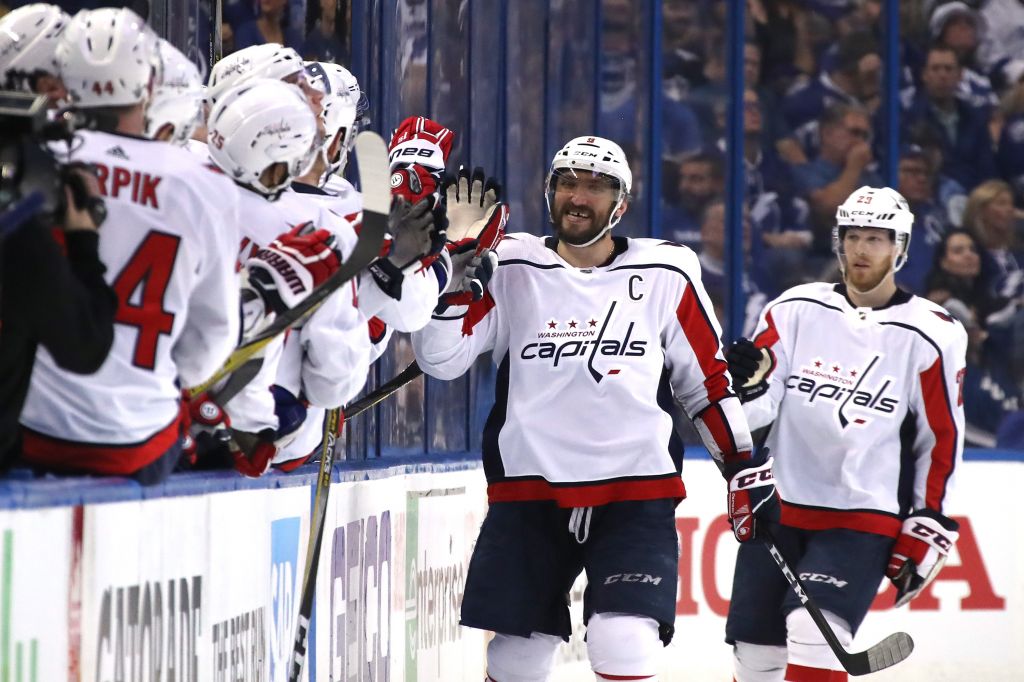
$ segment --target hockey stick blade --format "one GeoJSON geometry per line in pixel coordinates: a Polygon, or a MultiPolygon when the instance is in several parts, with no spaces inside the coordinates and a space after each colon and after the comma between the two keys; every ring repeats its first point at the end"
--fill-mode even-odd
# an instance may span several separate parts
{"type": "MultiPolygon", "coordinates": [[[[339,269],[293,308],[277,316],[267,328],[235,349],[223,366],[210,379],[188,390],[194,395],[207,390],[229,374],[237,370],[273,339],[310,316],[325,299],[357,276],[378,257],[387,234],[390,205],[390,191],[384,196],[376,196],[377,191],[365,191],[361,232],[355,248],[339,269]]],[[[366,131],[356,138],[355,151],[359,166],[361,183],[364,188],[390,188],[386,145],[377,133],[366,131]]]]}
{"type": "Polygon", "coordinates": [[[764,523],[760,524],[757,530],[765,545],[802,604],[809,614],[844,669],[852,676],[862,676],[890,667],[904,660],[913,652],[914,644],[909,634],[902,632],[892,634],[863,652],[849,652],[845,650],[818,606],[809,596],[802,581],[792,569],[775,542],[774,538],[764,523]]]}
{"type": "Polygon", "coordinates": [[[351,419],[380,403],[403,387],[423,374],[422,370],[415,361],[392,379],[365,396],[355,401],[345,408],[346,419],[351,419]]]}

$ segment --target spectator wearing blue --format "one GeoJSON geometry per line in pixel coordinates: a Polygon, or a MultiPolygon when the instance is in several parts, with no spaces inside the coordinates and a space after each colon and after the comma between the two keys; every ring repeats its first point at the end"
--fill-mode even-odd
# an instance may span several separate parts
{"type": "Polygon", "coordinates": [[[957,89],[957,97],[979,111],[987,120],[998,102],[989,77],[976,70],[976,54],[985,30],[985,23],[979,14],[964,2],[954,1],[939,5],[932,12],[929,22],[929,30],[933,41],[950,47],[956,54],[961,66],[961,77],[957,89]]]}
{"type": "Polygon", "coordinates": [[[826,110],[840,104],[863,107],[869,114],[876,110],[880,101],[881,71],[882,63],[877,43],[870,32],[856,31],[841,38],[831,68],[822,71],[816,79],[794,90],[783,99],[782,108],[786,123],[793,131],[809,158],[816,155],[820,142],[820,120],[826,110]]]}
{"type": "Polygon", "coordinates": [[[966,444],[978,447],[997,447],[998,437],[1009,417],[1015,417],[1024,405],[1024,394],[1006,363],[998,361],[998,354],[993,355],[988,352],[992,349],[988,333],[977,319],[976,312],[962,301],[952,298],[942,303],[950,314],[962,323],[968,335],[967,364],[962,388],[964,407],[966,444]]]}
{"type": "Polygon", "coordinates": [[[268,43],[274,43],[293,48],[301,54],[304,46],[301,32],[291,26],[288,9],[288,0],[259,0],[259,16],[240,25],[234,33],[233,37],[235,51],[254,45],[268,43]]]}
{"type": "Polygon", "coordinates": [[[319,0],[320,14],[306,38],[303,56],[308,59],[338,63],[346,63],[350,60],[347,51],[339,36],[344,35],[344,31],[339,31],[339,24],[337,14],[337,6],[338,0],[319,0]]]}
{"type": "Polygon", "coordinates": [[[923,150],[935,177],[935,186],[936,200],[945,213],[951,226],[961,227],[968,193],[960,183],[943,172],[944,146],[943,139],[939,131],[923,122],[910,128],[905,143],[919,147],[923,150]]]}
{"type": "Polygon", "coordinates": [[[831,257],[831,232],[837,207],[857,188],[865,185],[880,186],[882,181],[872,169],[873,159],[871,148],[872,133],[867,111],[858,106],[836,105],[826,109],[819,122],[821,145],[818,157],[806,164],[794,166],[792,170],[798,191],[808,200],[811,208],[811,222],[814,233],[814,249],[819,255],[831,257]]]}
{"type": "Polygon", "coordinates": [[[724,166],[722,157],[714,151],[702,151],[683,160],[679,165],[678,182],[678,204],[669,206],[663,213],[663,236],[671,241],[698,249],[701,241],[700,231],[701,218],[707,205],[713,200],[721,197],[724,187],[724,166]]]}
{"type": "Polygon", "coordinates": [[[916,145],[905,145],[901,151],[898,169],[898,190],[908,202],[914,216],[913,237],[909,246],[907,261],[896,275],[896,280],[900,287],[918,295],[924,295],[926,291],[926,280],[933,262],[935,250],[950,227],[947,215],[936,199],[934,170],[925,151],[916,145]]]}
{"type": "Polygon", "coordinates": [[[1002,64],[1000,70],[1000,79],[1003,85],[1002,98],[999,110],[1003,120],[998,139],[996,161],[1000,176],[1012,186],[1017,207],[1024,206],[1024,79],[1024,59],[1015,59],[1002,64]]]}
{"type": "MultiPolygon", "coordinates": [[[[723,199],[715,198],[707,204],[702,214],[700,227],[701,243],[698,249],[698,257],[701,267],[701,279],[712,302],[717,319],[725,319],[728,278],[725,262],[725,205],[723,199]]],[[[767,302],[767,298],[748,274],[750,268],[745,266],[742,282],[746,303],[742,330],[733,330],[733,335],[737,336],[741,333],[745,336],[750,335],[756,326],[759,314],[767,302]]],[[[743,244],[745,265],[749,266],[752,242],[752,230],[749,212],[745,209],[743,216],[743,244]]]]}
{"type": "Polygon", "coordinates": [[[921,86],[903,113],[902,127],[906,136],[914,126],[928,126],[937,132],[943,144],[943,171],[969,191],[986,179],[996,175],[995,160],[987,120],[980,112],[956,96],[961,76],[961,68],[955,52],[948,46],[934,44],[928,48],[921,74],[921,86]]]}
{"type": "MultiPolygon", "coordinates": [[[[752,225],[752,275],[760,288],[772,297],[804,281],[803,265],[813,237],[808,221],[808,206],[804,200],[794,196],[792,181],[788,165],[780,158],[775,146],[765,139],[763,110],[757,92],[749,87],[744,94],[744,158],[746,185],[745,197],[752,225]]],[[[724,152],[726,143],[723,138],[719,143],[719,149],[724,152]]]]}

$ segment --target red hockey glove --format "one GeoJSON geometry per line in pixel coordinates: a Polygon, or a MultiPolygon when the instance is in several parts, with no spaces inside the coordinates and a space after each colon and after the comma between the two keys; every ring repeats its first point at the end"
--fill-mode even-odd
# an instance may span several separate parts
{"type": "Polygon", "coordinates": [[[768,348],[760,348],[747,338],[740,338],[729,346],[725,353],[729,371],[733,381],[732,387],[743,403],[749,402],[763,395],[768,389],[768,378],[775,367],[776,361],[773,353],[768,348]]]}
{"type": "Polygon", "coordinates": [[[268,471],[274,458],[277,454],[278,449],[274,441],[274,432],[271,428],[257,433],[233,431],[234,439],[232,443],[232,451],[234,467],[238,472],[248,477],[259,477],[268,471]]]}
{"type": "Polygon", "coordinates": [[[420,116],[406,118],[395,131],[389,145],[389,154],[392,170],[403,165],[418,164],[434,172],[443,172],[455,138],[452,131],[436,122],[420,116]]]}
{"type": "Polygon", "coordinates": [[[267,247],[259,250],[245,263],[250,283],[258,292],[269,310],[280,313],[297,305],[316,288],[339,269],[341,260],[334,235],[323,229],[314,229],[311,223],[304,223],[281,235],[267,247]]]}
{"type": "Polygon", "coordinates": [[[769,457],[764,463],[756,466],[748,466],[728,475],[728,514],[737,542],[748,542],[756,537],[757,521],[778,522],[781,514],[781,501],[775,487],[772,469],[773,458],[769,457]]]}
{"type": "Polygon", "coordinates": [[[950,551],[958,538],[958,525],[955,521],[929,509],[923,509],[913,513],[904,521],[900,536],[896,540],[887,568],[886,574],[897,588],[896,606],[902,606],[919,594],[937,575],[944,565],[950,551]]]}
{"type": "Polygon", "coordinates": [[[229,449],[231,438],[231,421],[226,412],[211,398],[206,391],[189,399],[187,412],[190,425],[183,446],[184,468],[201,470],[229,468],[231,464],[229,449]]]}

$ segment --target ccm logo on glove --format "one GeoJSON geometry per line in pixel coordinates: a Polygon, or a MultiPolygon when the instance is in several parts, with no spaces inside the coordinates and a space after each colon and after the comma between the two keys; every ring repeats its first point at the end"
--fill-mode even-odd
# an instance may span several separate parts
{"type": "Polygon", "coordinates": [[[764,469],[736,477],[734,480],[735,489],[739,490],[760,485],[766,482],[774,480],[772,469],[764,469]]]}
{"type": "Polygon", "coordinates": [[[921,523],[915,523],[911,530],[911,534],[915,535],[947,552],[951,550],[953,543],[950,538],[942,534],[934,528],[925,525],[921,523]]]}

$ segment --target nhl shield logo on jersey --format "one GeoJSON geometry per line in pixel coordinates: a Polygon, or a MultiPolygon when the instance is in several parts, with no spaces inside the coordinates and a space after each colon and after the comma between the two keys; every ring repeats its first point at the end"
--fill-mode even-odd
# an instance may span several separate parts
{"type": "Polygon", "coordinates": [[[569,339],[561,342],[546,340],[528,343],[522,347],[519,357],[523,361],[551,360],[555,369],[565,360],[575,358],[586,358],[588,371],[596,383],[600,383],[605,376],[620,374],[622,367],[612,367],[603,372],[595,368],[595,360],[598,355],[606,357],[641,357],[645,355],[648,341],[636,338],[636,322],[630,321],[622,338],[614,338],[608,329],[618,302],[613,300],[605,316],[586,316],[579,320],[572,318],[561,321],[549,319],[537,334],[537,339],[569,339]]]}
{"type": "Polygon", "coordinates": [[[879,377],[872,376],[872,371],[881,359],[882,355],[876,355],[863,365],[848,365],[838,361],[827,361],[821,358],[815,358],[786,379],[787,391],[799,394],[808,405],[820,404],[825,401],[832,403],[837,422],[842,429],[852,426],[862,427],[870,424],[872,415],[890,418],[895,414],[900,398],[888,391],[897,379],[890,376],[879,377]]]}

